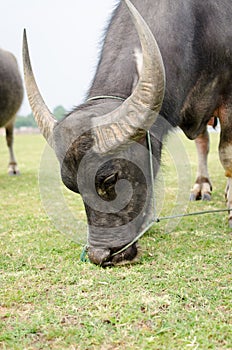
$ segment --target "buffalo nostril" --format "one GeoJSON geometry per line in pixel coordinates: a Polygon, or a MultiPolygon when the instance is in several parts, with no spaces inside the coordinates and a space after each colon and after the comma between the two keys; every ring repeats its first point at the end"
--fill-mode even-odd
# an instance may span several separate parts
{"type": "Polygon", "coordinates": [[[97,265],[101,265],[102,266],[109,258],[111,253],[109,249],[105,248],[98,248],[88,247],[88,256],[91,262],[97,265]]]}

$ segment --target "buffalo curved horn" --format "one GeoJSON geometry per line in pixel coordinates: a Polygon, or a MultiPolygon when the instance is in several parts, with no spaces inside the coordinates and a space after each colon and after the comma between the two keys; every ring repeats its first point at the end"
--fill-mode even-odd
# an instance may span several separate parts
{"type": "Polygon", "coordinates": [[[25,83],[28,97],[31,108],[39,128],[42,134],[52,148],[54,147],[53,136],[53,129],[57,122],[53,115],[49,110],[44,101],[37,86],[32,69],[30,60],[28,47],[26,34],[26,30],[24,28],[23,45],[23,59],[24,71],[25,83]]]}
{"type": "Polygon", "coordinates": [[[95,144],[93,150],[98,153],[105,153],[113,151],[131,143],[139,139],[144,136],[145,131],[149,130],[152,125],[155,121],[162,106],[165,90],[165,70],[161,54],[157,43],[147,24],[136,9],[129,0],[124,0],[129,10],[131,15],[140,39],[143,56],[143,65],[139,80],[135,89],[131,95],[115,110],[99,118],[94,118],[93,125],[93,135],[95,140],[95,144]]]}

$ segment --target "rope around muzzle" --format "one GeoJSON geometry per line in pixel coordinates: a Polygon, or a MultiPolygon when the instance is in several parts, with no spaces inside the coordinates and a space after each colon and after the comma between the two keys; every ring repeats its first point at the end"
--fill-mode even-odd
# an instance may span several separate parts
{"type": "MultiPolygon", "coordinates": [[[[184,214],[176,214],[176,215],[160,217],[155,219],[140,233],[129,243],[121,249],[118,251],[112,254],[111,257],[113,257],[123,252],[130,247],[140,239],[155,223],[160,223],[161,221],[179,218],[183,218],[193,216],[197,216],[201,215],[218,213],[225,212],[231,212],[232,208],[228,209],[222,209],[210,210],[195,212],[184,214]]],[[[85,245],[83,249],[81,254],[80,259],[82,262],[86,262],[89,260],[86,257],[88,249],[88,245],[85,245]]]]}
{"type": "MultiPolygon", "coordinates": [[[[231,212],[232,208],[227,209],[220,209],[201,211],[183,214],[178,214],[169,216],[159,217],[154,216],[154,220],[153,218],[150,223],[129,243],[121,249],[110,256],[113,257],[123,252],[129,248],[141,238],[155,223],[160,223],[161,221],[179,218],[183,218],[192,216],[196,216],[210,214],[225,212],[231,212]]],[[[154,184],[155,180],[154,177],[153,160],[153,156],[151,140],[150,131],[147,131],[147,142],[149,154],[150,173],[151,177],[152,197],[152,209],[155,214],[155,199],[154,184]]],[[[95,96],[86,100],[86,102],[94,100],[103,99],[111,99],[120,100],[124,101],[126,99],[116,96],[111,96],[104,95],[100,96],[95,96]]],[[[86,262],[89,260],[86,258],[88,249],[88,245],[86,244],[83,249],[80,258],[81,262],[86,262]]]]}

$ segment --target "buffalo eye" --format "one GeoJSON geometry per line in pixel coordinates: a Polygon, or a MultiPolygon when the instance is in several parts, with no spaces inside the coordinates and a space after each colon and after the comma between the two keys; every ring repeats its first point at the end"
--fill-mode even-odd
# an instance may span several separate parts
{"type": "Polygon", "coordinates": [[[117,173],[110,175],[110,176],[105,179],[104,178],[103,185],[106,189],[111,187],[115,185],[118,179],[118,173],[117,173]]]}
{"type": "Polygon", "coordinates": [[[97,191],[99,195],[100,196],[107,200],[108,199],[113,199],[112,196],[114,197],[115,195],[115,190],[114,190],[116,182],[117,182],[118,178],[118,173],[114,173],[107,177],[103,180],[101,182],[97,187],[97,191]]]}

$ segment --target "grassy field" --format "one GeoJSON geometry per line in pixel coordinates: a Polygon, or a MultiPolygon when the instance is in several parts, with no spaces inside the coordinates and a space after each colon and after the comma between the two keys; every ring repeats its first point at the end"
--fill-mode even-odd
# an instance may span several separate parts
{"type": "MultiPolygon", "coordinates": [[[[232,349],[232,287],[231,283],[232,271],[232,232],[227,226],[227,213],[213,214],[183,219],[174,225],[172,231],[168,232],[170,225],[165,221],[155,225],[140,241],[142,251],[140,262],[134,265],[107,269],[100,268],[88,263],[79,262],[83,244],[77,244],[58,231],[44,210],[40,197],[40,188],[38,180],[38,170],[45,143],[39,135],[16,136],[15,145],[21,176],[17,177],[8,177],[7,172],[8,156],[4,138],[0,136],[0,193],[1,197],[0,220],[0,349],[99,349],[103,350],[168,349],[232,349]]],[[[211,203],[188,203],[187,212],[225,207],[224,198],[225,179],[217,154],[218,134],[211,134],[212,145],[209,163],[214,190],[211,203]]],[[[188,193],[189,189],[183,189],[176,181],[176,170],[171,161],[167,150],[164,159],[163,177],[165,195],[159,215],[169,215],[176,208],[181,211],[181,206],[186,209],[186,203],[179,205],[177,193],[188,193]]],[[[62,189],[69,210],[75,214],[85,217],[79,196],[62,189]]],[[[196,156],[194,143],[181,137],[187,150],[193,181],[196,169],[196,156]]],[[[79,242],[84,244],[85,238],[81,238],[79,242]]]]}

